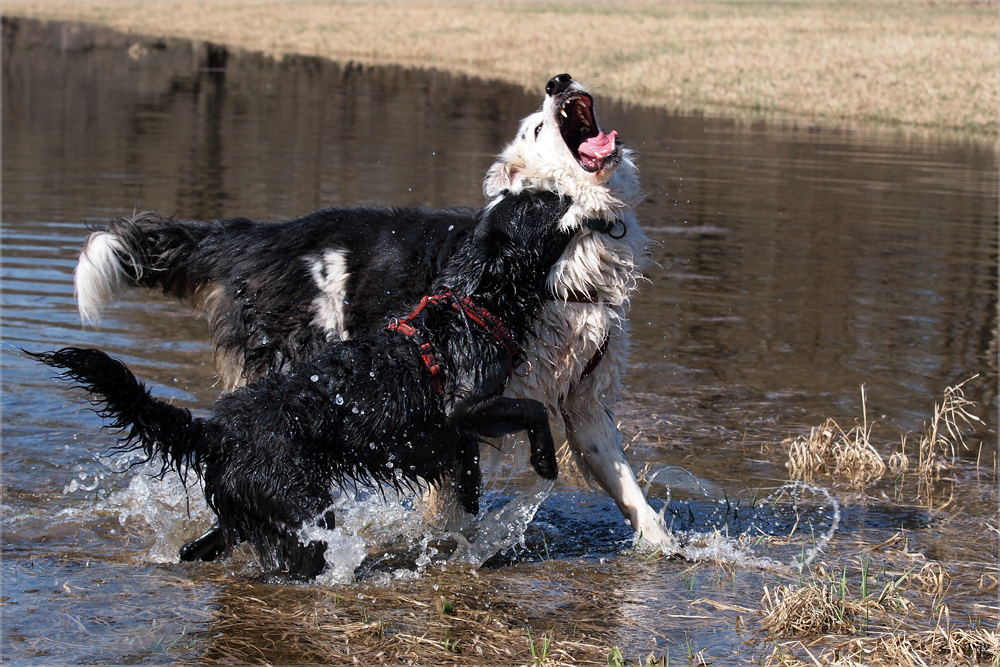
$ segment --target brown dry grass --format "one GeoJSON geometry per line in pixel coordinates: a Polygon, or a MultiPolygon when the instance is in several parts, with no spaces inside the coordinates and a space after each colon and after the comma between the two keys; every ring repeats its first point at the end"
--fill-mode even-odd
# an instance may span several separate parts
{"type": "Polygon", "coordinates": [[[766,657],[765,664],[786,666],[857,664],[880,665],[957,665],[1000,664],[1000,627],[982,627],[981,622],[996,618],[990,613],[982,615],[967,628],[952,623],[945,598],[952,599],[949,566],[909,551],[906,540],[898,534],[884,543],[864,548],[854,562],[830,573],[824,563],[816,567],[810,579],[800,584],[765,586],[760,611],[760,627],[774,644],[772,654],[766,657]]]}
{"type": "MultiPolygon", "coordinates": [[[[782,443],[788,450],[787,468],[792,479],[812,482],[824,475],[844,482],[852,488],[860,490],[878,482],[888,470],[899,477],[911,467],[906,452],[907,436],[901,436],[900,448],[889,456],[887,466],[878,450],[871,444],[871,426],[868,422],[865,390],[862,385],[862,423],[845,432],[832,418],[817,428],[811,428],[810,435],[786,439],[782,443]]],[[[931,503],[942,472],[954,466],[958,448],[964,446],[964,430],[982,421],[970,411],[976,404],[965,398],[963,387],[977,375],[959,384],[945,388],[941,404],[935,403],[931,420],[925,424],[920,438],[918,465],[915,470],[918,484],[918,496],[931,503]]]]}
{"type": "MultiPolygon", "coordinates": [[[[996,563],[942,562],[909,551],[906,539],[899,534],[881,544],[861,549],[857,561],[829,574],[826,564],[817,565],[810,581],[764,589],[761,628],[775,643],[773,652],[764,664],[794,667],[834,664],[907,665],[1000,665],[1000,627],[992,607],[974,603],[971,608],[980,610],[967,628],[952,625],[948,604],[966,605],[970,591],[988,592],[996,589],[996,563]]],[[[932,416],[920,433],[919,461],[911,466],[906,453],[906,435],[885,466],[880,453],[872,444],[863,391],[861,424],[846,433],[831,419],[809,434],[785,441],[790,455],[787,465],[792,477],[810,481],[824,474],[859,490],[878,481],[887,468],[895,474],[898,498],[904,473],[917,478],[917,497],[923,505],[938,510],[952,502],[952,497],[942,504],[935,498],[942,495],[943,472],[952,470],[966,430],[980,420],[970,411],[974,404],[965,398],[962,383],[946,388],[941,403],[935,403],[932,416]]],[[[1000,533],[988,519],[986,529],[1000,533]]]]}
{"type": "Polygon", "coordinates": [[[786,463],[791,478],[811,482],[824,473],[846,481],[851,487],[861,489],[880,480],[886,469],[881,456],[870,442],[871,428],[867,420],[867,407],[865,391],[863,385],[861,389],[862,397],[863,423],[846,432],[831,418],[818,428],[812,428],[809,437],[800,436],[783,442],[789,448],[789,459],[786,463]]]}
{"type": "Polygon", "coordinates": [[[789,460],[786,464],[791,478],[811,482],[824,473],[846,480],[849,486],[860,489],[880,480],[886,469],[881,456],[870,443],[868,428],[857,426],[845,433],[833,419],[828,419],[822,426],[812,429],[808,437],[801,436],[784,442],[789,446],[789,460]]]}
{"type": "Polygon", "coordinates": [[[566,70],[603,94],[630,102],[681,110],[734,115],[772,114],[852,122],[868,121],[940,128],[959,128],[994,137],[997,130],[998,19],[995,2],[978,5],[934,4],[821,3],[800,5],[768,4],[385,3],[106,2],[4,2],[4,15],[101,23],[125,32],[206,40],[279,56],[296,53],[367,64],[389,64],[438,69],[515,83],[537,93],[552,74],[566,70]]]}
{"type": "Polygon", "coordinates": [[[964,446],[963,429],[981,420],[969,411],[975,404],[965,398],[963,387],[968,381],[946,389],[941,404],[935,403],[933,416],[929,424],[926,423],[919,447],[919,476],[925,486],[929,486],[939,479],[941,471],[953,464],[959,447],[964,446]]]}
{"type": "Polygon", "coordinates": [[[764,664],[776,667],[813,667],[817,665],[872,665],[878,667],[923,667],[929,665],[996,665],[1000,659],[1000,635],[997,631],[981,629],[972,630],[950,629],[938,625],[934,630],[890,633],[852,639],[832,650],[820,652],[811,650],[801,642],[778,644],[764,664]],[[795,651],[808,654],[808,659],[796,658],[795,651]]]}
{"type": "Polygon", "coordinates": [[[373,595],[358,594],[358,587],[328,588],[273,586],[225,581],[226,591],[218,600],[213,622],[203,638],[203,662],[215,664],[426,664],[473,665],[488,664],[605,665],[609,651],[608,636],[599,623],[589,621],[585,613],[562,625],[545,625],[527,615],[523,603],[489,591],[493,573],[483,572],[485,580],[471,588],[461,577],[440,577],[440,589],[434,592],[420,582],[373,590],[373,595]]]}
{"type": "Polygon", "coordinates": [[[874,606],[872,602],[860,603],[847,598],[834,584],[791,586],[779,585],[772,590],[765,585],[761,604],[766,614],[761,623],[761,627],[770,634],[782,637],[798,637],[828,634],[856,634],[859,630],[858,619],[864,616],[867,606],[874,606]]]}

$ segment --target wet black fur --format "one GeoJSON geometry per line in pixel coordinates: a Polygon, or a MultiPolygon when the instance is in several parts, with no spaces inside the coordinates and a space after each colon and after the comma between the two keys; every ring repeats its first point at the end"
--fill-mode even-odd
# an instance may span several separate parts
{"type": "Polygon", "coordinates": [[[434,210],[415,208],[326,208],[292,220],[275,223],[236,218],[210,223],[166,218],[152,211],[121,218],[95,230],[111,232],[135,260],[120,263],[132,286],[151,288],[194,304],[206,298],[209,289],[223,290],[215,308],[207,308],[215,351],[242,361],[245,382],[317,357],[327,348],[327,332],[316,324],[313,302],[320,293],[307,265],[310,258],[320,258],[328,250],[346,250],[347,270],[351,274],[345,297],[345,329],[350,332],[369,331],[382,325],[385,317],[413,304],[442,272],[444,265],[475,225],[474,210],[465,208],[434,210]]]}
{"type": "MultiPolygon", "coordinates": [[[[196,471],[203,477],[207,502],[218,517],[218,526],[200,547],[226,552],[241,541],[252,543],[265,572],[310,579],[326,568],[324,542],[302,542],[298,533],[306,521],[333,527],[331,487],[336,484],[354,483],[402,486],[453,476],[467,511],[478,510],[480,438],[528,430],[532,464],[540,476],[553,479],[557,474],[555,452],[544,406],[536,401],[501,397],[513,361],[506,348],[490,333],[453,308],[442,304],[430,307],[415,322],[420,338],[430,343],[445,372],[444,394],[433,392],[414,337],[379,328],[328,348],[325,354],[281,374],[273,373],[220,398],[207,421],[154,398],[122,363],[97,350],[70,348],[34,356],[51,366],[66,370],[63,375],[103,399],[103,414],[117,427],[129,430],[125,443],[163,461],[165,466],[196,471]]],[[[522,344],[542,301],[545,278],[570,238],[556,229],[570,202],[550,193],[511,195],[477,214],[477,225],[442,271],[435,285],[468,295],[506,323],[522,344]]]]}

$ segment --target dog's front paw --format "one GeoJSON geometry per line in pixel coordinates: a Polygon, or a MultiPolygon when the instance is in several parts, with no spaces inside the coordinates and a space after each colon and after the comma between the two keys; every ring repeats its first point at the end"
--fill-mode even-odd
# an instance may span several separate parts
{"type": "Polygon", "coordinates": [[[537,474],[543,478],[552,480],[556,478],[558,474],[558,467],[554,450],[532,454],[530,461],[537,474]]]}
{"type": "Polygon", "coordinates": [[[213,561],[229,551],[230,547],[221,528],[216,522],[204,535],[182,546],[179,552],[179,559],[183,562],[189,562],[198,560],[205,561],[213,561]]]}

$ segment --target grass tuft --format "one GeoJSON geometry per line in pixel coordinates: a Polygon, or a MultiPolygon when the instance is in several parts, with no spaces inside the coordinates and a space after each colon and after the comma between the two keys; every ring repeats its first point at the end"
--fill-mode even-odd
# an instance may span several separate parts
{"type": "MultiPolygon", "coordinates": [[[[867,419],[867,395],[862,385],[862,423],[845,432],[833,419],[827,419],[820,427],[811,429],[809,436],[799,436],[782,441],[788,451],[787,467],[791,478],[811,483],[823,476],[842,481],[852,488],[862,490],[880,481],[888,470],[895,476],[897,500],[904,474],[911,472],[911,463],[906,453],[907,436],[901,436],[899,450],[889,455],[887,463],[871,441],[872,426],[867,419]]],[[[963,385],[979,376],[974,376],[966,381],[946,388],[941,403],[935,403],[932,419],[924,425],[919,444],[918,462],[915,470],[918,482],[918,496],[930,502],[942,472],[954,466],[958,449],[965,446],[964,437],[966,430],[982,421],[970,411],[976,404],[964,397],[963,385]]]]}
{"type": "Polygon", "coordinates": [[[862,489],[880,480],[886,470],[886,466],[877,450],[873,447],[870,440],[871,428],[867,420],[866,393],[862,385],[863,423],[846,432],[832,419],[828,419],[821,427],[812,429],[808,437],[800,436],[785,441],[789,448],[789,459],[787,465],[791,478],[811,483],[819,476],[824,474],[845,480],[851,488],[862,489]]]}

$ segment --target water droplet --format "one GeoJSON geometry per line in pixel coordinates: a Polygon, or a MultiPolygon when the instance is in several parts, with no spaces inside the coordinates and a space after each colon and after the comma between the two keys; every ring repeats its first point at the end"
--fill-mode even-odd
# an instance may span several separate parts
{"type": "Polygon", "coordinates": [[[334,401],[337,405],[343,405],[344,403],[344,399],[342,395],[338,394],[337,394],[334,401]]]}
{"type": "Polygon", "coordinates": [[[315,374],[311,376],[310,379],[313,382],[318,382],[319,378],[319,376],[315,374]]]}
{"type": "Polygon", "coordinates": [[[352,413],[354,414],[358,414],[359,412],[357,406],[353,406],[351,410],[352,413]]]}

